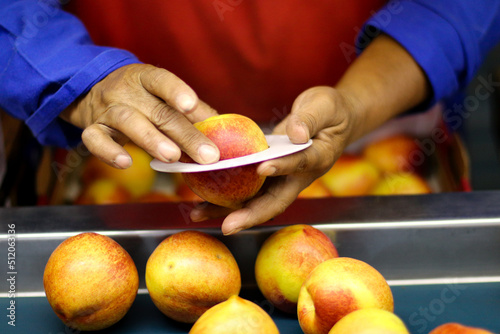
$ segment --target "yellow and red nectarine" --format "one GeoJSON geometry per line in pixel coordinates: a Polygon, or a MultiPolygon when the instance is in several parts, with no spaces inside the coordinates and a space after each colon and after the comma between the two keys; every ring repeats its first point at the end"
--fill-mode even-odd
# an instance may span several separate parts
{"type": "Polygon", "coordinates": [[[213,306],[228,299],[231,295],[238,295],[241,288],[241,278],[239,268],[231,252],[221,241],[206,233],[194,230],[186,230],[172,235],[163,240],[152,253],[147,261],[145,277],[146,285],[152,300],[158,309],[168,317],[180,322],[193,323],[206,311],[213,306]]]}
{"type": "Polygon", "coordinates": [[[300,289],[306,278],[315,267],[320,263],[331,258],[338,257],[338,253],[330,238],[321,231],[311,226],[299,224],[282,228],[269,236],[259,250],[255,264],[255,278],[261,292],[276,308],[288,313],[296,313],[300,289]]]}
{"type": "Polygon", "coordinates": [[[135,299],[138,290],[139,280],[137,269],[130,255],[117,242],[106,236],[95,233],[82,233],[65,240],[53,251],[45,267],[43,279],[44,287],[47,299],[58,317],[69,327],[79,330],[98,330],[106,328],[119,321],[127,312],[135,299]]]}
{"type": "MultiPolygon", "coordinates": [[[[183,173],[185,181],[195,193],[208,202],[228,208],[238,208],[244,202],[252,198],[260,190],[266,178],[256,173],[257,163],[244,166],[206,172],[183,173]]],[[[220,152],[220,160],[223,160],[240,157],[263,151],[269,147],[264,134],[258,125],[248,117],[236,114],[224,114],[211,117],[203,121],[195,123],[194,126],[217,146],[220,152]]],[[[189,156],[183,153],[180,162],[194,162],[189,156]]]]}

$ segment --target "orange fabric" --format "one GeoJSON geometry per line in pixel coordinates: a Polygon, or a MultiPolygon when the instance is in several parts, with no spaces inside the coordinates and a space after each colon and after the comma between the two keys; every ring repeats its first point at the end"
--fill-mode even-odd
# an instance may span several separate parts
{"type": "Polygon", "coordinates": [[[334,85],[353,58],[354,41],[365,20],[386,1],[378,0],[351,0],[310,1],[290,0],[279,1],[265,0],[145,0],[73,0],[68,9],[82,19],[96,44],[119,47],[130,51],[137,55],[141,61],[165,68],[176,74],[190,85],[202,99],[222,113],[238,113],[246,115],[259,122],[277,122],[284,117],[284,111],[289,112],[295,98],[304,90],[316,85],[334,85]]]}

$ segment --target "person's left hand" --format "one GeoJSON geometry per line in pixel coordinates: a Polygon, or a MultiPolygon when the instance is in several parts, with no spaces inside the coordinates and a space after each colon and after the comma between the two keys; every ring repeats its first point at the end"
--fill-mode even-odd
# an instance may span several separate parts
{"type": "Polygon", "coordinates": [[[305,150],[291,155],[261,163],[257,169],[258,173],[268,177],[261,191],[257,196],[245,203],[241,209],[233,210],[206,203],[200,204],[192,210],[190,216],[193,221],[199,221],[228,215],[222,225],[222,231],[226,236],[265,222],[280,214],[297,198],[298,194],[317,178],[330,169],[352,138],[353,130],[357,121],[355,103],[348,95],[333,88],[320,86],[309,89],[304,92],[295,100],[290,113],[274,130],[274,134],[287,134],[291,142],[298,144],[305,143],[312,137],[314,143],[305,150]]]}

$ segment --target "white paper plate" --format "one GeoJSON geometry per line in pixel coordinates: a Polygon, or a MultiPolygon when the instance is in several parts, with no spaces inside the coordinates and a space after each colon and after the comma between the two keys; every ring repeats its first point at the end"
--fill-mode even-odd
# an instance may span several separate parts
{"type": "Polygon", "coordinates": [[[204,165],[196,163],[185,163],[181,162],[167,163],[154,159],[150,164],[152,169],[160,172],[175,173],[179,173],[200,172],[216,170],[242,166],[274,159],[298,152],[307,148],[312,144],[312,140],[310,140],[304,144],[292,144],[287,135],[266,135],[266,137],[269,147],[268,149],[257,153],[241,157],[219,161],[215,163],[204,165]]]}

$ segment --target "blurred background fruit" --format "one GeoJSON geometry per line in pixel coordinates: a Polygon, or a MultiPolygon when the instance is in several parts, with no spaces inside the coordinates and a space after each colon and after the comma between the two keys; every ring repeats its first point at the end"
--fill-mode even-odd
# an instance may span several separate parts
{"type": "Polygon", "coordinates": [[[381,176],[381,172],[374,164],[360,156],[352,154],[343,154],[335,163],[331,169],[321,177],[322,181],[334,196],[342,197],[345,196],[360,196],[368,194],[373,187],[377,184],[381,176]]]}
{"type": "Polygon", "coordinates": [[[117,169],[106,164],[94,156],[89,156],[84,165],[81,178],[84,189],[93,182],[99,179],[110,179],[115,181],[119,184],[126,188],[133,198],[137,198],[149,192],[152,188],[155,181],[156,171],[151,168],[150,164],[152,157],[143,150],[132,143],[128,143],[124,147],[129,153],[132,158],[132,166],[123,170],[117,169]]]}

